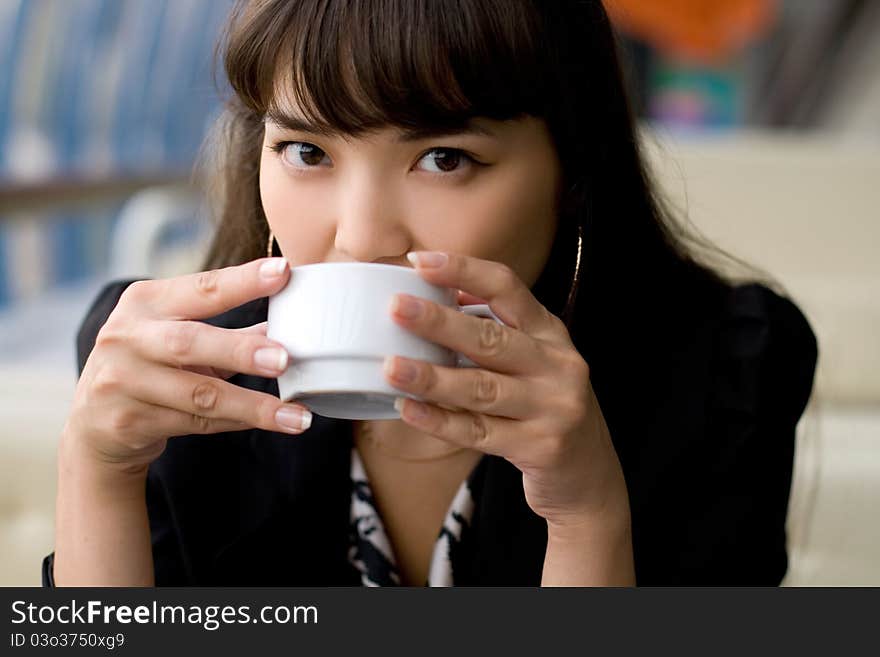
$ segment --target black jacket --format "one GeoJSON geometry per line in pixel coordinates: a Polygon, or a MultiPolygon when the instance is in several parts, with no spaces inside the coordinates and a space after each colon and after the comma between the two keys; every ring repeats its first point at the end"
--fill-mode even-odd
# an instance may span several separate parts
{"type": "MultiPolygon", "coordinates": [[[[787,570],[785,523],[791,482],[796,425],[810,395],[817,354],[815,336],[796,305],[756,283],[730,289],[720,303],[686,331],[669,332],[667,358],[641,378],[615,386],[594,384],[623,467],[630,498],[637,583],[641,585],[777,585],[787,570]],[[630,406],[623,391],[630,388],[635,396],[630,406]]],[[[360,577],[347,561],[350,488],[351,421],[314,416],[311,429],[297,437],[257,430],[171,438],[161,456],[150,466],[146,489],[153,544],[156,585],[359,586],[360,577]]],[[[546,523],[529,509],[524,497],[521,474],[503,458],[485,455],[479,466],[485,468],[484,487],[475,508],[469,552],[455,578],[462,585],[539,585],[547,539],[546,523]]],[[[80,372],[94,344],[96,335],[130,281],[118,281],[104,288],[83,321],[77,343],[80,372]]],[[[264,321],[268,302],[261,298],[206,321],[230,329],[264,321]]],[[[278,396],[276,380],[238,374],[229,381],[278,396]]],[[[43,561],[43,585],[52,586],[53,553],[43,561]]]]}

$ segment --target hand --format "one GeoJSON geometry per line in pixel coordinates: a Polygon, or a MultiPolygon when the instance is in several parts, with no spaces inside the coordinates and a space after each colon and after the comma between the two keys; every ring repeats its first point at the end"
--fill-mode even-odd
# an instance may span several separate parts
{"type": "Polygon", "coordinates": [[[548,531],[571,535],[600,519],[629,523],[629,509],[622,471],[605,422],[590,383],[589,368],[573,344],[564,323],[544,307],[511,269],[500,263],[454,254],[440,254],[441,265],[429,268],[423,261],[415,267],[425,281],[460,290],[459,303],[486,303],[507,326],[488,318],[469,316],[453,308],[408,295],[396,295],[391,314],[396,323],[422,337],[467,356],[479,366],[474,368],[446,367],[396,356],[385,358],[386,379],[396,387],[427,400],[424,404],[406,397],[402,409],[402,420],[422,431],[443,440],[506,458],[522,472],[525,497],[533,511],[548,521],[548,531]],[[400,378],[410,366],[412,379],[400,378]]]}
{"type": "Polygon", "coordinates": [[[162,452],[168,437],[190,434],[207,434],[257,427],[271,431],[302,433],[297,421],[305,408],[295,404],[284,404],[275,396],[237,386],[225,380],[237,372],[276,378],[287,368],[288,354],[282,345],[266,338],[266,322],[241,329],[225,329],[190,320],[212,317],[254,299],[274,294],[285,285],[291,272],[283,258],[263,258],[242,265],[166,279],[138,281],[129,285],[100,331],[80,377],[61,443],[88,458],[140,472],[162,452]],[[286,417],[277,413],[284,408],[291,413],[286,417]]]}

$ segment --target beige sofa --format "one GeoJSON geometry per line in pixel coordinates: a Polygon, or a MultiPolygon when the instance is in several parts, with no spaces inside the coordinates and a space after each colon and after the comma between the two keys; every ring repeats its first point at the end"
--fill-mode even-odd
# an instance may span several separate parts
{"type": "MultiPolygon", "coordinates": [[[[678,205],[686,206],[696,226],[722,246],[771,271],[787,288],[811,320],[820,342],[820,360],[815,399],[801,424],[789,525],[792,561],[785,584],[880,584],[880,523],[876,523],[876,507],[880,500],[880,353],[876,336],[880,335],[880,260],[876,255],[880,234],[880,151],[859,145],[839,144],[827,137],[780,136],[754,133],[679,138],[649,131],[645,142],[659,181],[678,205]]],[[[54,322],[57,339],[34,357],[0,364],[0,445],[4,474],[0,479],[0,585],[38,585],[41,556],[52,549],[56,442],[66,415],[75,382],[73,335],[78,321],[98,283],[93,281],[34,315],[33,323],[54,322]]]]}

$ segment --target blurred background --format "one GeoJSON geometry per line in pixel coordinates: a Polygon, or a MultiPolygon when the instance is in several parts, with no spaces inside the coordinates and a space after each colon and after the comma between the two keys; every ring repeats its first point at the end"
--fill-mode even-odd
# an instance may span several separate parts
{"type": "MultiPolygon", "coordinates": [[[[806,313],[820,341],[820,361],[813,398],[800,426],[789,522],[791,564],[784,585],[880,585],[880,340],[880,2],[869,0],[606,0],[624,47],[626,77],[641,124],[641,136],[655,176],[672,203],[702,236],[771,274],[806,313]]],[[[0,585],[39,585],[41,559],[53,546],[56,444],[76,385],[75,335],[80,321],[99,288],[114,278],[169,276],[197,270],[212,228],[190,174],[205,132],[219,112],[220,95],[212,77],[212,50],[232,0],[0,0],[0,465],[0,585]]]]}

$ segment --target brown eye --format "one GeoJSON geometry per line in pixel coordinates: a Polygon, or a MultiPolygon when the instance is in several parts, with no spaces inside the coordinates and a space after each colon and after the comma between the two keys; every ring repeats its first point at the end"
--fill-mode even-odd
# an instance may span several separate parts
{"type": "Polygon", "coordinates": [[[434,160],[438,167],[438,168],[444,171],[451,171],[457,168],[461,158],[461,153],[462,152],[450,149],[440,149],[435,152],[434,160]]]}
{"type": "Polygon", "coordinates": [[[463,154],[460,150],[449,148],[435,148],[428,152],[424,157],[432,162],[440,172],[451,172],[457,169],[463,154]]]}
{"type": "Polygon", "coordinates": [[[321,149],[313,144],[302,142],[287,142],[283,148],[283,156],[286,162],[295,167],[305,168],[319,166],[327,154],[321,149]]]}

